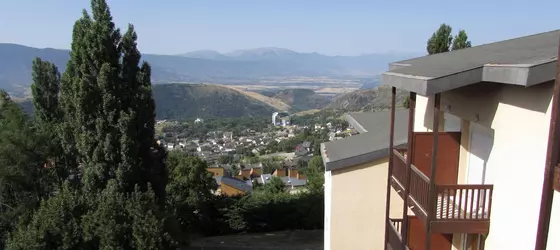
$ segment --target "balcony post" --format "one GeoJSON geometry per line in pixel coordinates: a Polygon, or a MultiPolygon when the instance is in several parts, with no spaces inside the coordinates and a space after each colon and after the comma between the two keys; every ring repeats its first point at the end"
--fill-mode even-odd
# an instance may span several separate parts
{"type": "Polygon", "coordinates": [[[550,222],[554,192],[555,169],[560,161],[560,121],[558,116],[560,101],[560,42],[558,54],[556,76],[553,93],[553,98],[552,103],[548,142],[545,166],[539,217],[537,230],[535,250],[545,250],[546,248],[550,222]]]}
{"type": "Polygon", "coordinates": [[[436,189],[436,170],[437,160],[438,142],[439,144],[438,136],[439,132],[440,110],[440,104],[441,94],[437,93],[434,98],[433,115],[433,125],[432,129],[433,133],[433,143],[431,165],[429,183],[429,201],[427,211],[427,225],[425,245],[425,250],[430,250],[431,244],[431,222],[434,216],[435,216],[437,196],[436,189]]]}
{"type": "Polygon", "coordinates": [[[416,92],[410,92],[409,112],[408,131],[407,151],[406,164],[404,185],[403,214],[402,234],[402,240],[403,246],[408,246],[408,230],[409,226],[408,209],[408,199],[410,188],[410,180],[412,160],[413,151],[414,125],[414,120],[416,101],[416,92]]]}
{"type": "Polygon", "coordinates": [[[391,96],[391,100],[390,123],[390,129],[389,152],[389,162],[388,167],[387,186],[386,195],[385,228],[385,241],[384,248],[387,249],[388,240],[389,234],[389,230],[391,230],[389,227],[390,212],[391,186],[391,178],[393,170],[393,152],[394,142],[395,110],[396,88],[392,87],[391,96]]]}

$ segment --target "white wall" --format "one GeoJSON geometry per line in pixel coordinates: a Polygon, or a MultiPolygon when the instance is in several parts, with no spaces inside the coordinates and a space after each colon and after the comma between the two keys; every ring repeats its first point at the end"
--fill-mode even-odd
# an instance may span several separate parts
{"type": "Polygon", "coordinates": [[[430,102],[428,97],[417,95],[416,97],[416,101],[414,121],[414,131],[417,132],[427,132],[432,131],[425,124],[427,122],[430,124],[430,128],[432,123],[429,121],[432,121],[431,119],[427,119],[428,121],[425,121],[426,118],[430,118],[432,113],[432,108],[427,106],[431,106],[431,102],[430,102]]]}
{"type": "MultiPolygon", "coordinates": [[[[450,104],[450,113],[467,120],[473,121],[494,130],[494,143],[487,164],[487,169],[491,170],[494,184],[490,230],[486,240],[485,249],[490,250],[513,249],[534,249],[539,212],[550,117],[550,98],[552,91],[552,84],[543,84],[527,88],[518,86],[496,85],[483,83],[476,86],[456,90],[442,94],[442,107],[450,104]]],[[[553,224],[560,225],[560,219],[559,202],[555,202],[556,207],[553,216],[555,221],[551,222],[551,230],[550,235],[560,235],[560,228],[553,224]]],[[[549,236],[549,249],[560,249],[558,240],[549,236]]]]}

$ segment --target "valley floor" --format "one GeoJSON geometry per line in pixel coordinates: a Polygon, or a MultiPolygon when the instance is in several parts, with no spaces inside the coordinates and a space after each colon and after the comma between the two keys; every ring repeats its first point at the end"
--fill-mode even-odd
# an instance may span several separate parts
{"type": "Polygon", "coordinates": [[[323,230],[301,230],[299,231],[282,231],[265,233],[243,234],[220,236],[210,237],[194,240],[188,250],[195,250],[199,249],[210,250],[255,250],[259,249],[266,250],[323,250],[323,230]]]}

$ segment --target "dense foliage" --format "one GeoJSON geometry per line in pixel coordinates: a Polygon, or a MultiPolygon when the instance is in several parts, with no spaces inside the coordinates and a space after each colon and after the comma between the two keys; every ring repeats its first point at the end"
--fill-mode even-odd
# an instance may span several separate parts
{"type": "Polygon", "coordinates": [[[263,232],[281,230],[323,229],[324,215],[324,198],[323,193],[309,193],[291,194],[281,191],[271,191],[264,189],[258,190],[251,195],[229,197],[225,196],[216,196],[211,199],[203,212],[201,212],[207,216],[201,217],[200,222],[197,222],[197,233],[207,236],[245,232],[263,232]]]}
{"type": "Polygon", "coordinates": [[[12,231],[10,235],[3,235],[3,240],[10,249],[48,248],[78,249],[89,248],[151,249],[171,247],[176,244],[169,234],[173,229],[165,227],[167,215],[166,198],[167,173],[164,162],[166,153],[154,143],[155,106],[151,91],[151,68],[146,62],[139,66],[141,56],[136,46],[137,35],[132,24],[123,35],[115,27],[106,2],[102,0],[91,0],[92,15],[84,11],[82,17],[75,23],[72,39],[72,48],[65,72],[61,76],[55,66],[38,58],[33,63],[33,91],[34,119],[30,120],[19,108],[4,95],[1,109],[2,139],[7,141],[0,149],[1,181],[2,223],[3,232],[12,231]]]}
{"type": "Polygon", "coordinates": [[[309,162],[307,167],[304,172],[307,176],[309,180],[308,186],[308,190],[312,193],[323,193],[324,187],[324,166],[322,157],[319,155],[315,155],[309,162]]]}

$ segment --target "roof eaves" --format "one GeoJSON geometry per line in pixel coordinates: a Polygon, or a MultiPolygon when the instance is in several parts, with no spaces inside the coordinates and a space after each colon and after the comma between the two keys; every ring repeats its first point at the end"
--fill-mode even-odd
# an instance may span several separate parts
{"type": "Polygon", "coordinates": [[[382,74],[382,81],[383,85],[388,85],[394,87],[423,95],[427,95],[427,88],[428,82],[431,78],[419,76],[414,76],[408,75],[392,72],[386,72],[382,74]]]}
{"type": "Polygon", "coordinates": [[[368,131],[353,117],[351,113],[347,113],[345,117],[349,124],[353,127],[360,133],[367,133],[368,131]]]}
{"type": "Polygon", "coordinates": [[[383,148],[378,150],[350,157],[327,163],[326,166],[326,171],[332,171],[342,169],[347,167],[361,164],[383,158],[383,157],[388,156],[389,152],[387,148],[383,148]]]}
{"type": "Polygon", "coordinates": [[[557,59],[553,58],[548,60],[543,61],[533,64],[488,64],[484,65],[483,77],[483,81],[517,85],[527,87],[556,79],[555,78],[555,74],[557,59]]]}

